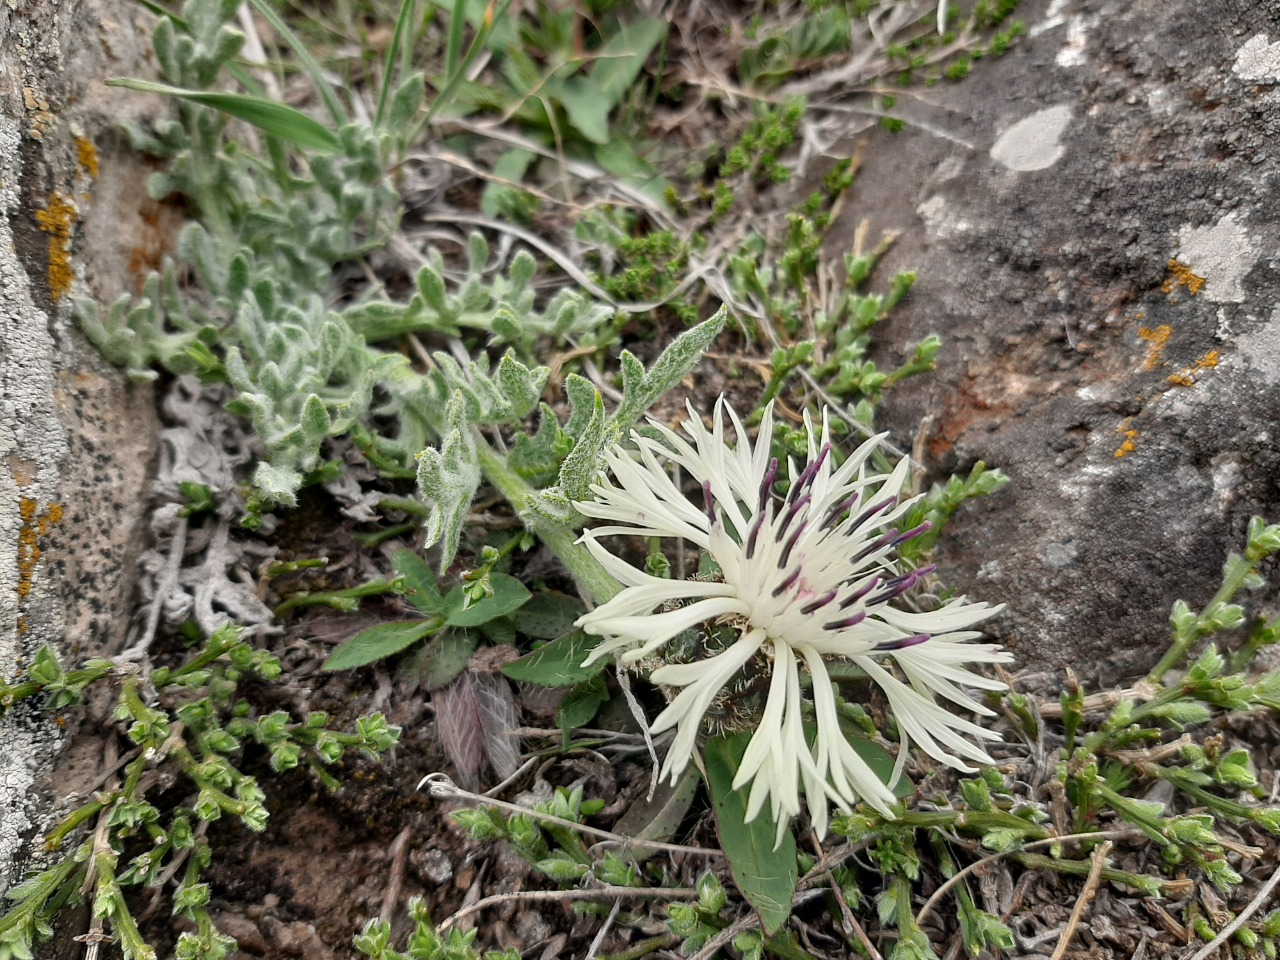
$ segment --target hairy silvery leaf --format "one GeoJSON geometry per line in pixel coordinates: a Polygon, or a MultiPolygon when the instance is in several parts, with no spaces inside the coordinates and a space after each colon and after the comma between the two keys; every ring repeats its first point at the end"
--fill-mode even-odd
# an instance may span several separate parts
{"type": "MultiPolygon", "coordinates": [[[[599,392],[589,380],[577,374],[569,374],[564,383],[564,391],[571,404],[571,413],[564,430],[570,437],[577,438],[585,431],[594,414],[596,404],[599,399],[599,392]]],[[[624,352],[624,357],[630,355],[624,352]]]]}
{"type": "Polygon", "coordinates": [[[255,472],[253,482],[263,500],[272,505],[291,507],[296,506],[297,501],[296,492],[301,486],[303,479],[302,474],[294,470],[264,462],[260,462],[255,472]]]}
{"type": "Polygon", "coordinates": [[[441,543],[440,572],[446,571],[456,554],[462,526],[479,484],[481,475],[476,456],[472,427],[465,416],[465,403],[461,392],[455,392],[446,411],[446,429],[439,450],[428,447],[418,455],[417,484],[429,511],[426,523],[426,547],[441,543]]]}
{"type": "Polygon", "coordinates": [[[441,377],[448,388],[463,397],[469,421],[476,424],[509,423],[522,420],[534,410],[549,373],[548,367],[529,368],[516,359],[513,353],[508,351],[501,360],[495,373],[491,375],[484,360],[470,363],[466,371],[448,354],[437,352],[435,356],[441,377]]]}
{"type": "Polygon", "coordinates": [[[563,462],[559,476],[559,485],[564,495],[571,501],[583,501],[591,498],[591,486],[597,479],[601,470],[603,452],[616,442],[618,434],[616,426],[606,417],[602,398],[597,390],[594,397],[593,411],[589,421],[572,450],[563,462]]]}
{"type": "Polygon", "coordinates": [[[641,362],[627,351],[623,351],[621,358],[623,378],[623,400],[615,414],[613,420],[619,431],[625,431],[666,392],[674,387],[695,367],[710,344],[723,327],[727,316],[727,311],[723,306],[714,316],[682,334],[673,341],[654,363],[652,370],[646,372],[641,362]]]}
{"type": "Polygon", "coordinates": [[[322,399],[314,394],[309,394],[304,402],[301,417],[302,440],[308,450],[317,449],[328,433],[330,428],[330,421],[328,412],[322,399]]]}
{"type": "Polygon", "coordinates": [[[387,119],[387,130],[400,134],[414,120],[422,106],[425,94],[424,75],[420,72],[415,72],[408,77],[396,90],[392,97],[387,119]]]}
{"type": "Polygon", "coordinates": [[[580,517],[571,502],[556,485],[537,492],[529,498],[526,504],[529,526],[535,526],[538,520],[545,520],[561,526],[571,526],[580,521],[580,517]]]}
{"type": "Polygon", "coordinates": [[[515,437],[511,453],[508,458],[508,465],[533,486],[540,487],[552,482],[557,478],[562,460],[573,447],[573,440],[560,426],[554,410],[541,403],[537,431],[532,435],[518,433],[515,437]]]}

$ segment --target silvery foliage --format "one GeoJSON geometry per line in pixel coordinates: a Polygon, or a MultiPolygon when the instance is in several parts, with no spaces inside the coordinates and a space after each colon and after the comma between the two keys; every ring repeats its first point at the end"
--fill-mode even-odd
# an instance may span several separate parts
{"type": "Polygon", "coordinates": [[[572,412],[563,426],[550,406],[537,403],[548,373],[544,367],[530,369],[507,355],[491,377],[482,363],[473,363],[465,374],[460,365],[444,354],[436,354],[444,383],[453,389],[446,413],[447,424],[439,447],[425,449],[419,457],[417,479],[420,492],[429,510],[427,546],[440,544],[440,569],[445,570],[455,557],[463,525],[481,478],[476,439],[480,426],[526,419],[538,405],[539,419],[535,433],[517,432],[507,463],[533,490],[523,504],[521,519],[535,531],[548,524],[577,528],[582,520],[572,503],[590,498],[604,462],[604,456],[652,404],[689,374],[725,323],[726,311],[722,309],[713,317],[677,337],[648,369],[629,350],[621,352],[622,398],[612,416],[606,414],[602,394],[589,380],[571,373],[564,383],[572,412]]]}

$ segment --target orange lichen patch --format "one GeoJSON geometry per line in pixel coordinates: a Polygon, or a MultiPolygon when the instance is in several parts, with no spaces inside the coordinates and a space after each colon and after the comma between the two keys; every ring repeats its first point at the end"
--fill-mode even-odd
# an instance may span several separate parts
{"type": "Polygon", "coordinates": [[[1114,453],[1115,458],[1123,458],[1132,453],[1137,449],[1136,444],[1137,430],[1128,426],[1132,422],[1132,418],[1126,418],[1117,428],[1117,432],[1123,436],[1124,440],[1114,453]]]}
{"type": "Polygon", "coordinates": [[[1167,266],[1169,273],[1162,285],[1162,290],[1167,294],[1171,294],[1177,285],[1184,285],[1192,297],[1196,296],[1203,288],[1206,282],[1206,278],[1198,276],[1192,272],[1189,266],[1172,257],[1168,262],[1167,266]]]}
{"type": "MultiPolygon", "coordinates": [[[[53,526],[61,522],[63,518],[63,507],[59,504],[51,502],[43,513],[38,513],[38,502],[34,499],[24,497],[19,500],[19,512],[22,523],[19,531],[17,556],[18,576],[17,597],[19,604],[25,603],[31,592],[35,570],[42,556],[40,543],[53,526]]],[[[26,617],[21,617],[18,624],[19,632],[26,632],[26,617]]]]}
{"type": "Polygon", "coordinates": [[[1138,337],[1150,344],[1142,369],[1147,371],[1157,369],[1162,363],[1161,354],[1172,333],[1172,326],[1165,324],[1153,329],[1143,327],[1139,329],[1138,337]]]}
{"type": "Polygon", "coordinates": [[[99,162],[98,153],[94,144],[88,137],[78,135],[75,139],[79,164],[81,168],[90,179],[97,180],[99,173],[99,162]]]}
{"type": "Polygon", "coordinates": [[[60,192],[56,191],[49,196],[45,210],[37,210],[35,216],[40,229],[50,234],[48,275],[51,294],[55,302],[68,292],[74,278],[70,257],[73,227],[78,219],[78,212],[73,202],[60,192]]]}
{"type": "Polygon", "coordinates": [[[1196,359],[1193,364],[1168,377],[1167,381],[1172,384],[1187,387],[1193,386],[1196,381],[1195,375],[1202,371],[1216,367],[1222,358],[1219,351],[1215,349],[1209,351],[1201,357],[1196,359]]]}

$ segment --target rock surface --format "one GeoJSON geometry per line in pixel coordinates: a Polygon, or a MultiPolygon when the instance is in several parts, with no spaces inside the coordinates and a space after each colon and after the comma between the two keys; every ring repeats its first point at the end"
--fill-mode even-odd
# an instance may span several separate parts
{"type": "Polygon", "coordinates": [[[977,598],[1008,602],[1009,612],[992,626],[1028,667],[1066,668],[1114,683],[1153,664],[1168,643],[1167,615],[1177,597],[1200,606],[1215,592],[1227,550],[1240,549],[1250,515],[1280,520],[1280,128],[1280,4],[1273,0],[1051,0],[1026,0],[1017,11],[1030,30],[1003,59],[981,62],[964,83],[934,87],[923,101],[902,104],[909,128],[897,136],[876,130],[845,221],[831,242],[847,249],[862,216],[880,230],[903,230],[882,270],[917,269],[921,279],[878,342],[901,345],[936,331],[945,341],[937,374],[908,381],[887,403],[887,423],[907,437],[923,425],[926,460],[935,473],[964,472],[978,458],[1006,470],[1014,482],[998,495],[969,506],[951,527],[940,554],[945,581],[977,598]]]}
{"type": "MultiPolygon", "coordinates": [[[[127,154],[115,127],[124,110],[140,110],[138,97],[122,98],[102,86],[102,77],[137,71],[146,57],[142,7],[99,0],[72,5],[52,0],[33,0],[19,7],[0,5],[0,268],[0,677],[20,676],[39,648],[50,643],[65,665],[120,650],[132,610],[135,559],[144,542],[145,486],[155,451],[157,427],[150,390],[131,385],[82,339],[70,314],[76,294],[107,300],[134,288],[136,276],[154,256],[147,247],[149,209],[138,161],[127,154]]],[[[45,712],[21,704],[0,716],[0,893],[38,861],[41,835],[60,797],[89,787],[101,771],[101,742],[66,753],[75,731],[45,712]]]]}

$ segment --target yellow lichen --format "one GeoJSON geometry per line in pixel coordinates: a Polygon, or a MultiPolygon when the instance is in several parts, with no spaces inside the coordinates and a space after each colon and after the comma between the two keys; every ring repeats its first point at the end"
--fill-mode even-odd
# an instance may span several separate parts
{"type": "Polygon", "coordinates": [[[1171,294],[1178,284],[1184,285],[1192,297],[1196,296],[1203,288],[1207,279],[1199,276],[1192,272],[1189,266],[1172,257],[1168,262],[1167,267],[1170,275],[1163,281],[1162,288],[1166,294],[1171,294]]]}
{"type": "Polygon", "coordinates": [[[99,160],[96,146],[87,136],[77,136],[75,140],[78,159],[80,166],[90,179],[97,180],[99,173],[99,160]]]}
{"type": "MultiPolygon", "coordinates": [[[[17,562],[18,572],[17,600],[20,605],[26,602],[31,593],[35,570],[42,556],[40,539],[48,534],[52,526],[61,522],[64,514],[63,507],[56,503],[50,503],[43,513],[38,513],[38,503],[35,499],[23,497],[19,502],[19,512],[21,524],[18,536],[17,562]]],[[[18,632],[26,632],[27,625],[25,616],[20,616],[18,622],[18,632]]]]}
{"type": "Polygon", "coordinates": [[[1147,356],[1143,364],[1142,370],[1156,370],[1162,363],[1161,354],[1172,333],[1172,327],[1166,324],[1153,329],[1143,327],[1139,329],[1138,337],[1150,344],[1147,356]]]}
{"type": "Polygon", "coordinates": [[[1138,430],[1128,427],[1133,418],[1128,418],[1117,427],[1117,433],[1120,433],[1125,439],[1114,453],[1114,458],[1123,458],[1136,450],[1136,438],[1138,434],[1138,430]]]}
{"type": "Polygon", "coordinates": [[[1195,360],[1192,365],[1183,369],[1167,378],[1169,383],[1180,386],[1189,387],[1196,383],[1195,374],[1200,371],[1215,368],[1219,363],[1222,355],[1214,348],[1195,360]]]}
{"type": "Polygon", "coordinates": [[[60,192],[56,191],[49,196],[45,209],[36,211],[35,216],[40,229],[50,235],[48,276],[51,295],[55,303],[68,292],[74,278],[71,262],[71,246],[73,229],[78,217],[78,212],[73,202],[60,192]]]}

